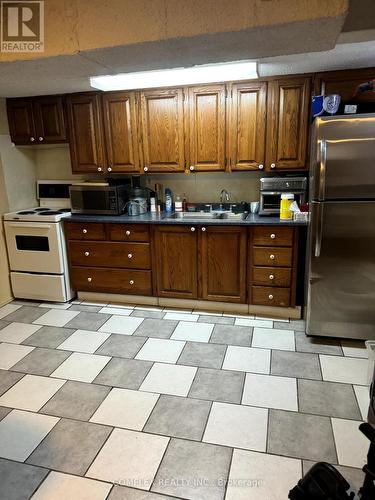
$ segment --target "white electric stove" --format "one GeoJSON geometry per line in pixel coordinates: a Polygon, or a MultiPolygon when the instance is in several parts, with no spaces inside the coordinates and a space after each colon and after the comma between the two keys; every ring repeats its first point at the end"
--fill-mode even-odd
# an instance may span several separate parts
{"type": "Polygon", "coordinates": [[[70,208],[69,187],[73,182],[67,181],[37,181],[37,196],[40,206],[4,215],[4,224],[11,272],[10,274],[13,293],[16,298],[21,298],[37,300],[63,302],[69,301],[74,295],[70,285],[68,262],[62,220],[71,214],[70,208]]]}

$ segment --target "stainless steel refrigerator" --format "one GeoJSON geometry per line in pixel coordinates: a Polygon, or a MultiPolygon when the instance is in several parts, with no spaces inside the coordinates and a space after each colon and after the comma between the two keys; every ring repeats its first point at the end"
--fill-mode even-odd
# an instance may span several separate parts
{"type": "Polygon", "coordinates": [[[310,182],[310,200],[311,220],[309,228],[309,239],[307,255],[307,280],[306,334],[310,335],[360,339],[375,339],[375,114],[354,116],[338,116],[317,118],[313,125],[311,149],[310,182]]]}

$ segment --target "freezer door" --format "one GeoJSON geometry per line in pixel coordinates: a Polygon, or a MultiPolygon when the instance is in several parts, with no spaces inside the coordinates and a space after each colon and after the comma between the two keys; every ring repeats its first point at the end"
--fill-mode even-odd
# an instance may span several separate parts
{"type": "Polygon", "coordinates": [[[371,202],[313,202],[311,208],[310,240],[307,273],[308,298],[307,303],[307,334],[360,339],[375,339],[375,201],[371,202]]]}

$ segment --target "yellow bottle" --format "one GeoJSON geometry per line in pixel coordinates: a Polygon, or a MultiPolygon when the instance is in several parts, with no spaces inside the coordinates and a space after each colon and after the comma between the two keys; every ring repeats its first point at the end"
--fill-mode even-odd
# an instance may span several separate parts
{"type": "Polygon", "coordinates": [[[293,214],[291,210],[291,206],[294,200],[294,194],[292,193],[283,193],[282,195],[281,193],[280,210],[280,219],[283,220],[292,220],[293,216],[293,214]]]}

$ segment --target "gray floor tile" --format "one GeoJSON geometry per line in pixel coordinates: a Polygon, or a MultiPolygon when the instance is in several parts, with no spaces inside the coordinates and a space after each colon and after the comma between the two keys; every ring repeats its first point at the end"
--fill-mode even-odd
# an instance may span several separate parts
{"type": "Polygon", "coordinates": [[[190,366],[212,368],[221,369],[226,350],[226,345],[207,344],[200,342],[187,342],[178,360],[177,364],[189,365],[190,366]]]}
{"type": "Polygon", "coordinates": [[[9,322],[1,320],[0,321],[0,330],[4,328],[9,325],[9,322]]]}
{"type": "Polygon", "coordinates": [[[12,410],[11,408],[1,407],[0,408],[0,421],[12,410]]]}
{"type": "Polygon", "coordinates": [[[78,304],[73,304],[69,309],[69,310],[74,311],[87,312],[94,313],[98,313],[102,307],[103,306],[94,306],[78,304]]]}
{"type": "MultiPolygon", "coordinates": [[[[351,491],[358,491],[361,486],[362,486],[364,478],[364,472],[360,469],[350,467],[335,465],[334,466],[343,476],[347,480],[351,487],[351,491]]],[[[310,469],[315,462],[307,460],[302,460],[303,468],[303,474],[305,475],[310,469]]]]}
{"type": "Polygon", "coordinates": [[[41,443],[34,451],[28,459],[27,463],[51,468],[58,471],[80,475],[84,475],[93,460],[111,432],[112,428],[96,424],[63,419],[61,419],[41,443]]]}
{"type": "Polygon", "coordinates": [[[236,372],[234,371],[218,370],[203,368],[199,368],[190,390],[189,396],[195,398],[221,402],[240,403],[245,377],[245,373],[236,372]]]}
{"type": "Polygon", "coordinates": [[[169,500],[172,498],[157,494],[135,489],[131,488],[123,487],[124,486],[115,485],[111,491],[110,495],[108,496],[108,500],[169,500]]]}
{"type": "Polygon", "coordinates": [[[203,315],[199,315],[198,322],[208,323],[212,323],[226,325],[234,325],[235,318],[225,317],[221,316],[203,315]]]}
{"type": "Polygon", "coordinates": [[[105,342],[99,347],[95,353],[98,354],[127,358],[134,358],[145,342],[146,342],[147,338],[143,337],[139,337],[129,336],[117,334],[111,334],[105,342]]]}
{"type": "Polygon", "coordinates": [[[173,495],[179,497],[191,499],[220,500],[224,498],[225,492],[225,487],[224,483],[228,476],[232,452],[230,448],[219,446],[182,440],[172,439],[167,449],[152,487],[152,491],[173,495]],[[209,483],[201,486],[196,482],[199,478],[203,478],[209,483]],[[172,478],[184,478],[184,483],[177,481],[171,481],[172,478]]]}
{"type": "Polygon", "coordinates": [[[202,437],[212,403],[208,401],[204,401],[174,396],[161,395],[146,424],[143,430],[147,432],[159,434],[167,436],[196,440],[200,441],[202,437]]]}
{"type": "Polygon", "coordinates": [[[92,331],[97,331],[112,315],[106,314],[97,313],[89,312],[81,312],[65,325],[66,328],[80,329],[92,331]]]}
{"type": "Polygon", "coordinates": [[[0,370],[0,396],[3,394],[11,387],[23,377],[23,374],[20,373],[16,373],[5,370],[0,370]]]}
{"type": "Polygon", "coordinates": [[[36,348],[11,368],[14,371],[31,374],[48,376],[70,356],[71,352],[67,351],[61,351],[53,349],[40,348],[36,348]]]}
{"type": "Polygon", "coordinates": [[[21,463],[0,459],[0,500],[28,500],[47,475],[49,471],[41,468],[21,463]]]}
{"type": "Polygon", "coordinates": [[[109,362],[99,374],[94,381],[94,383],[101,384],[123,388],[138,390],[139,388],[153,364],[152,362],[148,361],[130,359],[113,358],[109,362]]]}
{"type": "Polygon", "coordinates": [[[229,344],[227,345],[246,346],[250,348],[251,344],[253,328],[245,326],[219,325],[215,325],[214,329],[211,336],[210,341],[212,343],[229,344]]]}
{"type": "Polygon", "coordinates": [[[273,350],[271,357],[271,375],[277,375],[318,380],[322,380],[322,379],[318,355],[314,354],[294,352],[280,351],[273,350]]]}
{"type": "Polygon", "coordinates": [[[178,323],[178,321],[170,320],[162,320],[158,319],[146,318],[133,334],[133,335],[140,336],[159,338],[168,339],[172,334],[178,323]]]}
{"type": "Polygon", "coordinates": [[[298,383],[299,409],[302,412],[348,419],[361,420],[361,416],[352,385],[322,381],[306,380],[300,379],[298,383]]]}
{"type": "Polygon", "coordinates": [[[71,335],[75,331],[72,329],[57,327],[44,326],[35,333],[26,339],[22,344],[27,345],[38,347],[53,348],[57,347],[71,335]]]}
{"type": "Polygon", "coordinates": [[[18,309],[4,318],[4,320],[10,322],[31,323],[37,319],[49,310],[44,308],[34,307],[23,306],[18,309]]]}
{"type": "Polygon", "coordinates": [[[161,311],[156,311],[144,309],[134,309],[130,316],[146,318],[158,319],[162,319],[163,318],[165,314],[161,311]]]}
{"type": "Polygon", "coordinates": [[[274,329],[292,330],[301,332],[305,332],[305,321],[303,320],[291,320],[288,322],[283,322],[275,320],[274,323],[274,329]]]}
{"type": "Polygon", "coordinates": [[[279,455],[319,461],[326,461],[330,463],[337,463],[337,459],[336,454],[331,422],[328,417],[304,414],[279,410],[270,410],[267,452],[279,455]]]}
{"type": "Polygon", "coordinates": [[[320,354],[343,355],[343,353],[339,341],[334,339],[322,338],[307,336],[304,332],[295,332],[296,347],[296,351],[303,352],[320,354]]]}
{"type": "Polygon", "coordinates": [[[39,412],[44,413],[49,415],[87,421],[91,418],[93,414],[108,394],[111,388],[99,385],[73,381],[67,381],[61,388],[46,404],[39,412]]]}

